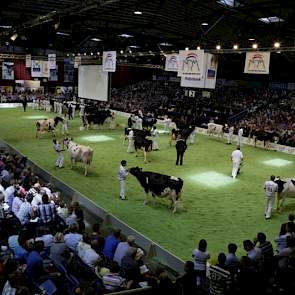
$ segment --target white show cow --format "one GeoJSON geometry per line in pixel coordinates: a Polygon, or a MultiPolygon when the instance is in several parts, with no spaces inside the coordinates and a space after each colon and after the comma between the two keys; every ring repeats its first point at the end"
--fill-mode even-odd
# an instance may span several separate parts
{"type": "Polygon", "coordinates": [[[93,149],[88,146],[81,145],[74,142],[73,142],[71,138],[65,138],[63,141],[64,145],[66,145],[68,152],[70,156],[71,165],[71,169],[73,167],[73,163],[77,162],[81,162],[83,163],[85,168],[85,173],[83,174],[87,177],[88,169],[92,161],[93,155],[93,149]]]}
{"type": "Polygon", "coordinates": [[[282,180],[278,177],[275,181],[278,185],[277,202],[277,209],[278,211],[282,211],[283,205],[286,198],[295,198],[295,181],[294,179],[290,179],[282,180]]]}
{"type": "Polygon", "coordinates": [[[51,132],[54,137],[55,133],[55,128],[58,124],[59,122],[63,122],[63,119],[60,117],[56,117],[53,119],[48,119],[38,120],[36,123],[36,138],[40,138],[40,135],[46,131],[51,132]]]}
{"type": "Polygon", "coordinates": [[[221,125],[213,123],[208,123],[208,131],[207,129],[208,136],[212,136],[216,135],[221,138],[223,138],[223,125],[221,125]]]}

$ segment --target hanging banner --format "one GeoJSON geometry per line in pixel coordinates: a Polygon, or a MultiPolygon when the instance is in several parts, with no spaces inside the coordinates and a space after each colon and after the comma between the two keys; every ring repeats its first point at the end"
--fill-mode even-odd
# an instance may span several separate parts
{"type": "Polygon", "coordinates": [[[25,60],[26,68],[31,68],[31,55],[30,54],[25,56],[26,59],[25,60]]]}
{"type": "Polygon", "coordinates": [[[5,80],[14,80],[14,63],[12,62],[3,62],[2,65],[2,79],[5,80]]]}
{"type": "Polygon", "coordinates": [[[181,76],[181,87],[202,88],[215,89],[216,80],[217,74],[217,69],[218,63],[217,56],[209,53],[204,53],[204,66],[202,75],[198,77],[188,76],[181,76]]]}
{"type": "Polygon", "coordinates": [[[253,74],[269,74],[270,56],[270,52],[263,52],[258,51],[256,52],[247,52],[245,62],[244,73],[253,74]]]}
{"type": "Polygon", "coordinates": [[[81,56],[75,56],[74,61],[74,68],[78,68],[81,64],[81,56]]]}
{"type": "Polygon", "coordinates": [[[41,76],[42,74],[42,61],[40,60],[32,60],[31,63],[31,75],[32,77],[36,77],[38,78],[43,76],[41,76]]]}
{"type": "Polygon", "coordinates": [[[165,71],[171,71],[178,72],[178,54],[169,54],[167,55],[166,56],[165,67],[165,71]]]}
{"type": "Polygon", "coordinates": [[[200,77],[203,75],[204,71],[204,50],[181,50],[180,52],[179,50],[178,63],[178,76],[200,77]]]}
{"type": "Polygon", "coordinates": [[[54,82],[58,81],[58,66],[57,64],[55,69],[50,69],[50,72],[49,81],[54,81],[54,82]]]}
{"type": "Polygon", "coordinates": [[[49,78],[49,74],[48,61],[36,60],[32,60],[31,69],[31,76],[35,78],[49,78]]]}
{"type": "Polygon", "coordinates": [[[116,70],[116,51],[104,51],[103,54],[103,71],[106,72],[115,72],[116,70]]]}
{"type": "Polygon", "coordinates": [[[204,88],[212,89],[215,89],[217,75],[218,59],[217,55],[209,54],[211,53],[206,53],[206,59],[205,57],[206,63],[205,79],[204,88]]]}
{"type": "Polygon", "coordinates": [[[56,54],[48,54],[48,64],[49,70],[52,70],[56,68],[56,54]]]}
{"type": "Polygon", "coordinates": [[[49,65],[48,61],[42,61],[42,77],[44,77],[49,78],[50,74],[49,66],[48,63],[49,65]]]}
{"type": "Polygon", "coordinates": [[[72,59],[68,58],[64,59],[64,82],[73,82],[74,80],[74,63],[72,59]]]}

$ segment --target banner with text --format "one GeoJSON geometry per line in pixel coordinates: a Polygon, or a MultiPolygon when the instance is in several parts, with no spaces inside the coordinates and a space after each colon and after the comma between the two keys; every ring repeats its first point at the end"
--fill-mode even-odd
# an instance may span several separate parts
{"type": "Polygon", "coordinates": [[[49,70],[54,70],[56,67],[56,54],[48,54],[48,64],[49,70]]]}
{"type": "Polygon", "coordinates": [[[26,68],[30,68],[31,66],[31,55],[26,55],[25,57],[26,59],[25,60],[26,68]]]}
{"type": "Polygon", "coordinates": [[[253,74],[269,74],[270,56],[270,52],[263,52],[258,51],[254,52],[247,52],[246,55],[245,62],[244,73],[253,74]]]}
{"type": "Polygon", "coordinates": [[[202,75],[198,77],[188,76],[182,76],[181,79],[181,86],[183,87],[198,88],[204,88],[213,89],[215,88],[217,73],[217,56],[208,53],[204,53],[204,65],[202,75]]]}
{"type": "Polygon", "coordinates": [[[55,69],[50,69],[49,81],[52,81],[57,82],[58,80],[58,66],[57,64],[55,69]]]}
{"type": "Polygon", "coordinates": [[[199,77],[200,79],[204,73],[204,50],[181,50],[180,52],[179,50],[178,63],[178,76],[199,77]]]}
{"type": "Polygon", "coordinates": [[[2,65],[2,79],[5,80],[14,80],[14,63],[12,62],[3,62],[2,65]]]}
{"type": "Polygon", "coordinates": [[[167,54],[166,56],[165,67],[165,71],[171,71],[178,72],[178,54],[167,54]]]}
{"type": "Polygon", "coordinates": [[[104,51],[103,54],[103,71],[106,72],[115,72],[116,70],[116,51],[104,51]]]}
{"type": "Polygon", "coordinates": [[[35,78],[49,78],[49,74],[48,61],[36,60],[32,60],[31,71],[31,76],[35,78]]]}
{"type": "Polygon", "coordinates": [[[206,53],[206,59],[205,57],[206,63],[205,79],[204,88],[212,89],[215,89],[217,74],[218,61],[218,57],[219,56],[208,53],[206,53]]]}

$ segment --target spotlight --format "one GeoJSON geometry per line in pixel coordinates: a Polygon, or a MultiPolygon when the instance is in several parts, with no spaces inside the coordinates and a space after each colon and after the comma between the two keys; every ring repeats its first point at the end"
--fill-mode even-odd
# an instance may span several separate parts
{"type": "Polygon", "coordinates": [[[98,57],[100,54],[100,52],[97,52],[98,57]]]}
{"type": "Polygon", "coordinates": [[[199,46],[197,46],[197,50],[200,50],[202,48],[199,46]]]}
{"type": "Polygon", "coordinates": [[[10,37],[10,40],[15,41],[17,39],[18,35],[19,34],[15,33],[10,37]]]}
{"type": "Polygon", "coordinates": [[[234,50],[237,50],[238,49],[238,45],[236,43],[233,47],[234,50]]]}
{"type": "Polygon", "coordinates": [[[120,54],[123,54],[125,52],[122,50],[120,50],[120,54]]]}
{"type": "Polygon", "coordinates": [[[72,56],[74,57],[75,55],[73,52],[72,56]]]}
{"type": "Polygon", "coordinates": [[[279,48],[280,46],[280,42],[275,42],[274,45],[275,48],[279,48]]]}
{"type": "Polygon", "coordinates": [[[90,55],[93,56],[93,52],[91,52],[90,55]]]}
{"type": "Polygon", "coordinates": [[[84,54],[85,57],[87,55],[85,51],[84,54]]]}
{"type": "Polygon", "coordinates": [[[258,47],[258,45],[259,44],[256,43],[252,44],[252,48],[255,49],[259,48],[258,47]]]}
{"type": "Polygon", "coordinates": [[[186,47],[185,50],[188,51],[189,49],[189,47],[186,47]]]}
{"type": "Polygon", "coordinates": [[[216,48],[218,50],[222,49],[221,48],[221,45],[217,45],[216,48]]]}
{"type": "Polygon", "coordinates": [[[142,11],[137,10],[133,12],[135,13],[133,14],[138,15],[142,15],[142,11]]]}
{"type": "Polygon", "coordinates": [[[208,23],[206,22],[201,23],[202,26],[208,26],[208,23]]]}

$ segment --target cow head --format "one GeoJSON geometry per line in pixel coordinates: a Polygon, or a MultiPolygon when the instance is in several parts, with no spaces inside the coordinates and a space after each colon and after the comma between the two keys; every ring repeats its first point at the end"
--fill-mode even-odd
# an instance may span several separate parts
{"type": "Polygon", "coordinates": [[[74,139],[67,137],[63,139],[63,145],[65,145],[68,149],[68,146],[70,142],[71,141],[74,139]]]}
{"type": "Polygon", "coordinates": [[[275,181],[278,185],[278,193],[281,193],[284,189],[284,185],[286,182],[281,180],[279,176],[275,179],[275,181]]]}
{"type": "Polygon", "coordinates": [[[133,167],[129,169],[129,173],[134,176],[136,177],[140,175],[142,171],[142,168],[137,167],[133,167]]]}
{"type": "Polygon", "coordinates": [[[59,122],[63,122],[63,118],[56,116],[54,119],[54,127],[56,127],[57,126],[59,122]]]}

